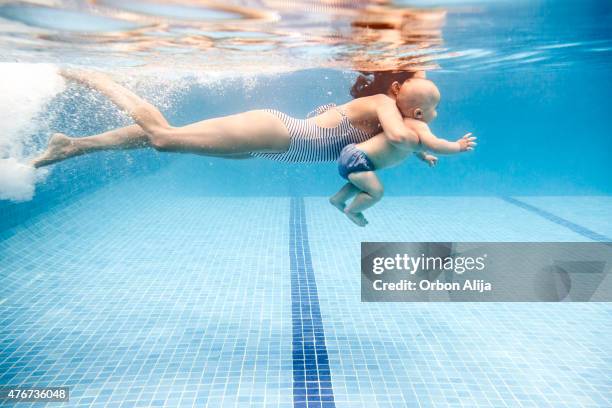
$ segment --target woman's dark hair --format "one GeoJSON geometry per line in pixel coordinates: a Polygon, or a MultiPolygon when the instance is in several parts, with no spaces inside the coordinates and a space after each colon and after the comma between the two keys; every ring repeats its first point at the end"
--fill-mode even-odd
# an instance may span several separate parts
{"type": "Polygon", "coordinates": [[[396,81],[401,84],[405,81],[414,77],[417,72],[411,71],[379,71],[377,72],[361,72],[352,87],[350,91],[351,96],[354,98],[369,96],[381,93],[386,94],[388,91],[392,83],[396,81]]]}

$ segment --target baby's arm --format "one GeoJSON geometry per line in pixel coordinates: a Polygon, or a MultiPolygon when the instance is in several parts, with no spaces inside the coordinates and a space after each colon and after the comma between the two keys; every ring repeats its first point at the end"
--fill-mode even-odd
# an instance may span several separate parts
{"type": "Polygon", "coordinates": [[[429,154],[423,151],[417,151],[413,153],[421,160],[426,163],[428,163],[430,167],[434,167],[437,163],[438,159],[436,156],[429,154]]]}
{"type": "Polygon", "coordinates": [[[418,124],[417,132],[422,146],[433,152],[441,154],[453,154],[473,150],[476,145],[476,137],[473,137],[471,133],[468,133],[454,143],[447,140],[436,137],[425,123],[418,124]]]}

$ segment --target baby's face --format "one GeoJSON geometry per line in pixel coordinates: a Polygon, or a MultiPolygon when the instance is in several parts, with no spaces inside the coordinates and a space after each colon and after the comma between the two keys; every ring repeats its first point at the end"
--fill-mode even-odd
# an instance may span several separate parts
{"type": "Polygon", "coordinates": [[[427,123],[432,121],[433,120],[437,117],[437,111],[436,109],[438,104],[437,100],[435,104],[430,104],[422,108],[422,118],[418,119],[427,123]]]}
{"type": "Polygon", "coordinates": [[[398,95],[397,102],[398,107],[403,116],[427,122],[429,122],[436,118],[437,114],[436,109],[440,99],[440,94],[438,89],[431,81],[423,79],[412,79],[404,83],[398,95]]]}

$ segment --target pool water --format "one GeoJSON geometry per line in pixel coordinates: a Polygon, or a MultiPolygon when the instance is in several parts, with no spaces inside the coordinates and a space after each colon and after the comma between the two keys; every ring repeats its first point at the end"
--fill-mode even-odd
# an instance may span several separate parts
{"type": "MultiPolygon", "coordinates": [[[[326,201],[343,183],[334,164],[285,164],[262,160],[230,160],[139,150],[97,153],[54,165],[29,200],[0,200],[0,385],[70,386],[69,407],[516,407],[612,407],[612,305],[604,303],[362,303],[360,295],[360,246],[362,241],[612,242],[612,147],[607,120],[610,94],[610,7],[604,2],[564,3],[556,9],[547,2],[520,3],[513,18],[503,19],[503,4],[449,2],[444,35],[449,51],[473,50],[453,57],[437,50],[439,69],[427,73],[443,93],[438,118],[431,126],[436,135],[454,140],[471,130],[480,140],[475,152],[441,159],[434,170],[415,160],[380,173],[387,195],[365,214],[371,223],[365,228],[356,227],[326,201]],[[568,20],[576,28],[572,35],[559,33],[568,20]],[[476,33],[488,34],[475,44],[476,33]]],[[[249,74],[230,72],[123,66],[113,71],[118,79],[158,106],[174,125],[266,106],[302,117],[319,104],[345,102],[356,75],[350,69],[313,68],[249,74]]],[[[71,85],[49,97],[24,128],[32,134],[23,147],[24,155],[42,149],[51,130],[82,137],[129,123],[128,119],[101,96],[71,85]]],[[[29,14],[18,13],[14,5],[0,7],[2,19],[17,13],[26,23],[45,28],[63,23],[28,5],[29,14]]],[[[163,4],[146,12],[171,12],[163,4]]],[[[135,2],[132,10],[143,10],[147,2],[135,2]]],[[[176,19],[186,10],[172,10],[176,19]]]]}
{"type": "Polygon", "coordinates": [[[401,196],[387,198],[370,212],[371,223],[365,230],[352,226],[322,197],[211,197],[160,190],[160,183],[172,183],[165,175],[152,174],[114,183],[48,212],[5,234],[0,247],[3,256],[2,319],[2,382],[8,384],[61,384],[71,387],[70,406],[307,406],[394,406],[470,406],[605,407],[610,403],[610,306],[600,303],[360,303],[359,254],[360,241],[462,241],[588,241],[612,234],[609,216],[611,197],[514,197],[529,209],[499,197],[469,197],[401,196]],[[461,217],[445,216],[450,207],[461,217]],[[574,207],[584,211],[571,218],[574,207]]]}

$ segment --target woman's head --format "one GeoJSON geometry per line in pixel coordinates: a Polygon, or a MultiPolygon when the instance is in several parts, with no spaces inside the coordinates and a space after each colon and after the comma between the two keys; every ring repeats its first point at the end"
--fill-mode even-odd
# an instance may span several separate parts
{"type": "Polygon", "coordinates": [[[376,72],[362,72],[356,80],[350,91],[351,96],[355,98],[370,96],[378,94],[389,94],[390,91],[393,84],[396,83],[401,86],[406,80],[419,77],[424,77],[423,72],[411,71],[380,71],[376,72]]]}

